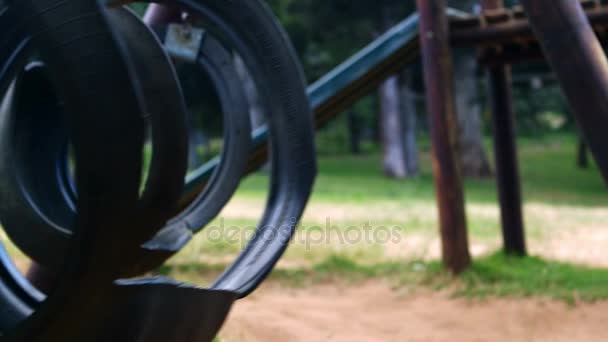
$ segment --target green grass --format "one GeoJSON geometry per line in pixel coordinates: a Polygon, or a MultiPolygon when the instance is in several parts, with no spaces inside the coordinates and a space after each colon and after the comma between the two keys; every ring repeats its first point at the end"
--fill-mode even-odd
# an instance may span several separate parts
{"type": "MultiPolygon", "coordinates": [[[[421,144],[421,176],[404,180],[392,180],[382,176],[380,156],[377,152],[358,156],[344,155],[332,156],[324,155],[319,158],[319,173],[307,212],[303,219],[299,232],[305,234],[313,231],[312,227],[325,227],[327,219],[342,232],[352,226],[360,228],[369,223],[374,226],[396,227],[404,238],[415,236],[424,239],[436,237],[438,229],[438,222],[428,144],[423,140],[421,144]]],[[[554,234],[571,232],[586,227],[601,227],[608,218],[606,189],[594,165],[585,171],[575,167],[577,139],[568,135],[554,135],[536,139],[518,139],[523,191],[525,203],[526,234],[531,245],[541,244],[554,234]]],[[[489,250],[497,248],[500,240],[500,227],[495,180],[490,178],[480,180],[470,179],[466,181],[468,228],[472,243],[489,245],[489,250]]],[[[335,244],[317,245],[309,248],[304,244],[293,243],[284,258],[291,263],[313,265],[334,254],[343,255],[349,258],[358,257],[368,263],[379,263],[393,260],[395,248],[380,244],[364,243],[344,247],[335,244]]],[[[215,227],[222,223],[227,227],[238,227],[244,230],[255,226],[266,198],[268,185],[268,175],[262,171],[245,179],[235,197],[234,210],[225,212],[209,226],[215,227]],[[255,206],[254,214],[245,214],[255,206]]],[[[214,229],[207,228],[182,252],[173,260],[177,263],[188,263],[221,259],[234,256],[243,244],[223,240],[212,242],[205,236],[214,229]]],[[[424,258],[425,251],[416,251],[412,257],[424,258]]]]}
{"type": "MultiPolygon", "coordinates": [[[[444,270],[439,262],[415,260],[400,262],[387,262],[375,264],[366,264],[338,255],[333,255],[309,268],[276,269],[270,276],[270,280],[279,282],[284,285],[294,287],[305,287],[314,284],[332,282],[345,282],[353,284],[370,279],[388,280],[396,288],[422,288],[449,291],[456,297],[476,298],[499,297],[519,298],[526,297],[540,297],[563,301],[572,304],[579,302],[591,302],[608,299],[608,270],[558,262],[547,261],[537,257],[521,257],[507,256],[501,251],[475,260],[472,267],[457,278],[444,270]]],[[[162,275],[177,276],[182,279],[211,280],[223,269],[223,265],[191,264],[193,265],[170,265],[162,267],[162,275]]]]}
{"type": "Polygon", "coordinates": [[[455,294],[470,297],[503,296],[542,296],[562,300],[573,303],[579,300],[585,301],[608,300],[608,270],[604,269],[581,266],[565,263],[547,261],[537,257],[527,257],[523,258],[508,256],[503,253],[496,253],[484,258],[479,259],[474,262],[473,267],[460,276],[461,287],[455,294]]]}
{"type": "MultiPolygon", "coordinates": [[[[548,202],[556,204],[570,204],[596,206],[608,204],[606,189],[594,165],[585,171],[576,167],[576,138],[563,133],[562,135],[550,135],[539,139],[522,138],[518,140],[520,165],[524,199],[529,202],[548,202]]],[[[428,142],[421,141],[421,174],[417,177],[405,180],[390,180],[383,176],[381,168],[381,157],[378,152],[359,156],[345,155],[319,156],[319,172],[312,200],[335,202],[363,203],[380,200],[397,200],[407,202],[434,201],[434,190],[428,142]]],[[[480,180],[470,179],[465,182],[466,197],[469,202],[493,203],[497,198],[494,178],[480,180]]],[[[258,196],[266,191],[268,181],[266,174],[255,174],[243,182],[241,195],[258,196]]],[[[488,141],[488,151],[492,150],[488,141]]]]}

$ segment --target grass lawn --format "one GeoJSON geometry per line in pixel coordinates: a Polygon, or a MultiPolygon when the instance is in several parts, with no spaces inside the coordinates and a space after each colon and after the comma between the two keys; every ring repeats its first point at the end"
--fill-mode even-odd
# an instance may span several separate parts
{"type": "MultiPolygon", "coordinates": [[[[355,284],[370,279],[382,279],[389,282],[395,288],[406,288],[414,290],[420,287],[442,290],[447,289],[452,292],[454,296],[481,299],[489,297],[540,297],[558,300],[573,304],[580,302],[591,302],[608,299],[608,269],[598,268],[544,260],[538,257],[512,257],[499,251],[476,259],[471,268],[456,278],[444,271],[440,263],[436,261],[408,260],[370,264],[363,264],[351,259],[334,255],[311,267],[293,268],[276,268],[269,279],[294,288],[301,288],[314,284],[336,282],[355,284]]],[[[209,265],[199,263],[187,265],[166,264],[159,271],[162,275],[173,276],[191,282],[212,281],[221,271],[224,265],[209,265]]]]}

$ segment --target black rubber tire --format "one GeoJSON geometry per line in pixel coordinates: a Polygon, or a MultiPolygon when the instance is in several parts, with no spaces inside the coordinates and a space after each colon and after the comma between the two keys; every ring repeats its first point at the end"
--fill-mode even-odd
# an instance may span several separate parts
{"type": "MultiPolygon", "coordinates": [[[[17,97],[13,108],[0,117],[0,126],[5,133],[0,143],[0,204],[4,198],[10,205],[0,205],[0,217],[9,237],[24,253],[41,265],[53,268],[61,261],[73,229],[72,224],[75,214],[75,192],[67,166],[67,135],[61,107],[44,73],[43,65],[38,63],[27,67],[16,87],[17,97]],[[41,239],[31,239],[32,235],[41,239]]],[[[187,198],[195,190],[194,199],[149,242],[145,244],[145,248],[175,252],[179,250],[189,241],[191,236],[217,216],[236,190],[246,167],[250,143],[250,124],[246,99],[232,63],[232,55],[213,37],[206,35],[197,62],[209,76],[216,87],[224,114],[225,142],[221,157],[220,165],[202,191],[197,187],[191,186],[181,198],[187,198]]],[[[153,84],[160,88],[179,87],[171,69],[167,67],[168,59],[159,63],[148,58],[165,54],[158,47],[143,46],[138,49],[131,47],[133,56],[138,60],[138,72],[141,83],[149,87],[153,84]]],[[[132,16],[128,16],[129,22],[122,22],[121,33],[130,46],[136,38],[136,44],[149,44],[151,34],[142,22],[132,16]]],[[[174,103],[174,108],[179,109],[181,95],[169,88],[162,92],[151,89],[146,97],[147,107],[158,114],[169,111],[156,104],[160,98],[166,103],[174,103]]],[[[114,25],[121,17],[117,14],[110,16],[114,25]]]]}
{"type": "MultiPolygon", "coordinates": [[[[5,114],[1,125],[4,138],[0,143],[0,216],[8,236],[27,255],[38,263],[54,269],[63,262],[71,234],[76,213],[65,178],[61,177],[66,156],[67,134],[60,104],[48,82],[42,66],[30,68],[16,88],[18,100],[13,111],[5,114]],[[42,96],[38,102],[30,100],[42,96]]],[[[116,9],[109,12],[110,22],[119,29],[132,56],[139,61],[135,65],[137,76],[141,84],[146,114],[151,126],[153,151],[149,175],[141,201],[141,206],[152,213],[151,219],[156,220],[155,216],[167,217],[176,208],[166,206],[176,197],[175,190],[180,190],[184,180],[177,178],[185,173],[187,149],[185,106],[173,66],[153,34],[129,10],[116,9]]]]}
{"type": "MultiPolygon", "coordinates": [[[[75,193],[66,164],[67,133],[59,104],[44,74],[42,65],[29,67],[17,88],[18,97],[14,109],[0,118],[5,141],[0,147],[0,204],[4,198],[7,205],[0,205],[0,217],[9,237],[23,252],[38,263],[54,269],[61,261],[73,229],[72,224],[75,214],[75,193]],[[31,240],[30,236],[37,236],[41,239],[31,240]]],[[[149,249],[162,250],[171,253],[178,251],[189,241],[192,235],[207,225],[222,209],[236,190],[246,167],[250,143],[250,125],[247,101],[232,62],[232,55],[210,35],[206,35],[197,62],[211,78],[217,90],[224,114],[225,138],[220,165],[202,191],[198,191],[191,203],[168,222],[161,232],[144,246],[149,249]]],[[[121,10],[110,11],[112,23],[120,28],[122,34],[130,48],[135,59],[141,83],[149,88],[161,88],[144,90],[147,106],[152,118],[160,116],[166,112],[179,112],[181,101],[178,85],[165,54],[142,22],[121,10]]],[[[155,158],[154,162],[164,167],[175,165],[174,161],[155,158]]],[[[178,147],[183,147],[183,139],[177,139],[178,147]]],[[[158,128],[153,123],[152,136],[158,128]]],[[[124,274],[126,278],[137,274],[124,274]]],[[[159,266],[155,263],[149,267],[159,266]]]]}
{"type": "MultiPolygon", "coordinates": [[[[69,133],[74,146],[77,182],[80,196],[78,203],[77,230],[55,291],[40,311],[17,330],[6,332],[16,320],[28,316],[33,308],[27,306],[24,298],[17,298],[16,291],[1,291],[0,299],[5,305],[0,313],[0,320],[3,325],[3,340],[26,341],[79,340],[77,331],[70,333],[70,326],[77,318],[105,310],[94,303],[111,289],[117,274],[122,273],[120,260],[129,260],[129,255],[138,253],[140,245],[153,236],[168,218],[179,198],[185,170],[185,161],[182,172],[173,170],[162,183],[153,185],[154,194],[139,195],[144,124],[136,79],[132,75],[128,57],[96,1],[78,1],[46,0],[28,1],[10,1],[11,19],[15,19],[7,32],[3,32],[0,46],[4,46],[14,38],[12,34],[28,30],[36,38],[35,45],[39,47],[48,65],[52,81],[67,109],[69,133]],[[157,200],[158,191],[163,192],[163,203],[157,200]]],[[[10,287],[13,278],[3,279],[1,288],[10,287]]],[[[183,137],[185,130],[171,133],[183,137]]],[[[185,148],[182,160],[186,160],[185,148]]]]}
{"type": "MultiPolygon", "coordinates": [[[[249,106],[238,76],[234,67],[232,54],[226,49],[211,35],[207,34],[203,41],[196,64],[205,71],[216,88],[223,112],[224,140],[219,165],[205,184],[199,184],[187,183],[182,198],[182,204],[188,203],[185,208],[169,221],[166,227],[149,242],[144,245],[145,249],[174,253],[182,249],[190,240],[192,235],[200,231],[218,215],[235,193],[246,170],[251,143],[251,124],[249,116],[249,106]]],[[[156,263],[149,266],[153,268],[161,265],[156,263]]]]}
{"type": "MultiPolygon", "coordinates": [[[[116,45],[103,16],[82,14],[101,12],[92,1],[70,2],[62,0],[19,0],[19,5],[35,6],[23,9],[21,13],[44,13],[43,20],[30,21],[30,30],[38,33],[44,50],[48,53],[52,74],[61,98],[66,100],[69,116],[68,122],[74,143],[78,170],[77,181],[79,192],[77,233],[68,268],[64,271],[55,291],[40,310],[18,330],[6,336],[13,341],[90,341],[100,340],[98,332],[113,328],[106,323],[121,307],[115,287],[124,288],[125,283],[114,283],[117,276],[125,272],[121,262],[137,268],[136,257],[147,258],[136,246],[151,237],[159,226],[142,225],[138,194],[141,148],[141,136],[123,135],[127,132],[136,132],[141,123],[124,112],[135,92],[119,92],[117,97],[122,100],[121,107],[106,114],[109,103],[100,103],[100,97],[82,101],[88,96],[101,94],[123,76],[128,79],[116,85],[116,90],[131,84],[116,45]],[[86,34],[101,30],[103,39],[92,47],[85,43],[76,50],[61,42],[81,41],[86,34]],[[104,50],[106,43],[110,58],[88,60],[72,59],[75,52],[104,50]],[[102,133],[117,132],[113,138],[122,142],[119,149],[115,141],[103,147],[98,143],[102,133]],[[99,68],[111,74],[99,75],[99,68]],[[92,132],[83,128],[96,128],[92,132]]],[[[229,39],[241,44],[241,56],[257,80],[265,80],[264,84],[258,84],[261,97],[270,104],[268,116],[271,143],[272,181],[267,207],[258,232],[236,262],[212,287],[214,293],[246,295],[262,281],[284,251],[309,197],[316,171],[311,113],[304,89],[303,78],[288,42],[279,26],[261,3],[251,0],[228,1],[222,0],[181,1],[199,10],[204,5],[211,21],[219,25],[228,22],[232,27],[224,29],[229,39]]],[[[159,314],[165,307],[156,307],[133,317],[139,322],[153,322],[141,316],[159,314]]],[[[150,342],[155,340],[149,329],[168,329],[162,324],[144,327],[150,342]]],[[[190,318],[182,323],[195,329],[197,323],[190,318]]],[[[132,103],[130,109],[137,110],[137,105],[132,103]]]]}
{"type": "Polygon", "coordinates": [[[192,9],[196,13],[202,13],[210,28],[216,27],[223,33],[222,37],[238,52],[256,81],[261,99],[268,111],[266,115],[269,132],[269,153],[272,166],[270,191],[265,211],[255,234],[236,261],[214,284],[211,288],[236,292],[241,296],[245,296],[256,288],[272,269],[284,251],[293,234],[309,198],[316,174],[316,160],[311,109],[305,90],[305,81],[298,60],[289,40],[280,25],[265,4],[257,0],[175,0],[165,2],[181,4],[192,9]],[[227,28],[224,23],[231,23],[227,28]]]}
{"type": "MultiPolygon", "coordinates": [[[[267,209],[257,234],[235,265],[216,284],[217,288],[239,291],[243,296],[255,287],[272,267],[283,251],[305,206],[315,174],[314,149],[311,118],[308,101],[305,95],[302,73],[297,67],[297,60],[280,27],[262,4],[256,1],[184,1],[173,2],[192,8],[195,12],[202,13],[210,27],[217,27],[220,32],[217,36],[225,37],[243,58],[254,78],[259,81],[260,96],[267,102],[271,144],[271,159],[273,163],[272,186],[267,209]],[[292,156],[298,156],[297,161],[292,156]]],[[[202,218],[200,211],[198,218],[199,225],[191,224],[188,220],[197,219],[196,215],[190,215],[186,221],[182,215],[158,236],[143,246],[150,251],[142,254],[140,266],[133,271],[144,271],[157,267],[188,241],[195,230],[211,216],[202,218]]],[[[216,213],[221,206],[216,206],[216,213]]]]}
{"type": "MultiPolygon", "coordinates": [[[[316,173],[316,156],[311,108],[306,94],[304,77],[294,50],[284,31],[265,4],[258,0],[168,0],[163,3],[182,6],[192,11],[198,19],[202,19],[212,36],[223,38],[222,42],[231,47],[241,56],[257,85],[259,95],[267,111],[266,116],[269,133],[269,159],[272,165],[270,190],[264,214],[253,237],[233,264],[212,284],[211,289],[234,292],[242,298],[255,289],[265,278],[282,255],[294,233],[311,193],[316,173]]],[[[149,250],[142,253],[139,264],[145,269],[151,269],[160,265],[175,252],[170,243],[143,245],[149,250]]],[[[190,239],[191,230],[178,229],[165,241],[186,241],[190,239]]]]}

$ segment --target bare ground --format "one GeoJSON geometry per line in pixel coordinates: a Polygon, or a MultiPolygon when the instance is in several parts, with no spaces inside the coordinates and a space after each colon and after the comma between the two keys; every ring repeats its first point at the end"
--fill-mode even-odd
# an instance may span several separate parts
{"type": "MultiPolygon", "coordinates": [[[[413,292],[394,290],[380,279],[361,284],[354,285],[336,284],[315,285],[305,288],[289,288],[275,282],[268,283],[250,297],[237,303],[221,335],[221,342],[278,341],[591,341],[608,341],[608,302],[572,306],[546,299],[501,299],[473,300],[450,298],[449,293],[418,289],[413,292]]],[[[305,267],[314,260],[310,255],[322,257],[328,253],[362,249],[367,257],[373,257],[379,260],[438,259],[441,245],[434,229],[410,229],[409,226],[436,227],[436,209],[433,203],[408,205],[391,203],[369,204],[364,211],[357,205],[312,203],[304,219],[311,224],[323,223],[329,218],[337,226],[346,226],[353,222],[370,222],[380,225],[406,220],[403,238],[396,243],[386,243],[376,247],[378,255],[373,254],[369,245],[320,245],[306,251],[299,245],[292,246],[279,268],[305,267]]],[[[530,252],[545,258],[608,268],[608,254],[605,249],[608,242],[608,229],[604,226],[608,219],[608,209],[528,203],[525,207],[530,252]]],[[[475,226],[471,236],[471,251],[476,256],[490,252],[500,247],[498,231],[498,210],[495,205],[471,204],[466,208],[475,226]]],[[[253,220],[259,216],[263,202],[259,201],[239,200],[232,203],[223,214],[228,219],[253,220]]],[[[204,253],[206,245],[194,241],[181,257],[186,261],[208,261],[230,262],[232,257],[204,253]]],[[[17,265],[24,270],[28,260],[17,258],[17,265]]]]}
{"type": "MultiPolygon", "coordinates": [[[[449,292],[436,292],[419,288],[411,292],[396,290],[381,280],[374,280],[366,283],[354,285],[338,284],[315,285],[305,288],[289,288],[272,281],[248,298],[237,303],[221,335],[221,342],[278,341],[571,341],[608,341],[608,302],[570,306],[565,303],[542,298],[473,300],[460,298],[451,298],[449,292]]],[[[549,259],[608,268],[608,254],[605,249],[608,242],[608,229],[604,226],[608,219],[608,209],[534,203],[527,203],[525,209],[530,253],[549,259]]],[[[438,259],[440,251],[440,242],[434,229],[410,229],[409,226],[436,227],[436,208],[433,203],[403,204],[388,203],[370,204],[363,211],[359,205],[318,203],[312,202],[303,220],[314,225],[329,219],[338,226],[346,226],[351,222],[369,221],[378,225],[403,221],[404,229],[403,238],[396,243],[384,243],[379,248],[378,260],[438,259]]],[[[478,256],[498,249],[500,245],[498,208],[494,205],[476,204],[466,206],[474,228],[470,233],[472,254],[478,256]]],[[[374,257],[369,246],[343,246],[331,244],[316,246],[304,253],[296,243],[278,267],[289,268],[292,263],[302,268],[313,259],[309,256],[359,248],[365,251],[367,257],[374,257]]],[[[247,201],[236,201],[223,213],[227,219],[252,219],[259,215],[257,207],[247,201]]]]}
{"type": "Polygon", "coordinates": [[[608,302],[570,306],[563,303],[541,299],[498,299],[476,300],[450,298],[447,293],[418,290],[413,293],[395,291],[382,281],[372,281],[356,286],[329,284],[300,289],[289,289],[270,283],[250,297],[237,303],[220,335],[223,342],[278,341],[496,341],[608,341],[608,302]]]}
{"type": "MultiPolygon", "coordinates": [[[[360,204],[312,202],[308,207],[303,219],[303,226],[323,226],[329,221],[332,226],[344,228],[351,226],[361,227],[363,223],[369,223],[374,227],[382,226],[389,227],[397,225],[401,227],[400,239],[377,244],[362,241],[352,244],[338,243],[341,239],[331,235],[328,242],[306,246],[296,238],[282,261],[282,265],[300,265],[323,260],[328,254],[339,253],[364,254],[368,259],[372,258],[376,261],[418,259],[435,260],[440,258],[441,247],[437,229],[437,210],[434,202],[409,203],[383,202],[366,204],[364,211],[360,204]]],[[[605,224],[608,220],[608,208],[600,207],[582,207],[541,203],[527,203],[524,207],[529,253],[549,259],[601,267],[608,267],[608,254],[605,249],[608,242],[608,229],[605,224]]],[[[470,229],[470,251],[475,256],[485,255],[501,247],[498,206],[492,204],[468,203],[467,207],[470,229]]],[[[263,201],[239,198],[226,207],[221,216],[229,222],[233,220],[249,220],[253,222],[260,216],[263,201]]],[[[216,261],[218,256],[206,253],[207,247],[198,247],[197,242],[203,243],[202,233],[182,254],[187,261],[216,261]],[[197,257],[190,258],[189,254],[197,257]]]]}

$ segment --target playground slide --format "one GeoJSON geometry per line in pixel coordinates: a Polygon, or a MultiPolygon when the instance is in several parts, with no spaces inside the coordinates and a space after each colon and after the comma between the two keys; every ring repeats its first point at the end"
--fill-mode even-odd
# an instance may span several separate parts
{"type": "MultiPolygon", "coordinates": [[[[312,84],[308,86],[307,91],[315,117],[315,125],[318,130],[359,99],[375,89],[385,79],[416,60],[419,55],[419,15],[415,13],[405,19],[341,64],[312,84]]],[[[251,156],[248,170],[253,171],[266,163],[267,134],[267,128],[263,126],[253,132],[253,143],[251,156]]],[[[209,162],[190,175],[187,181],[187,192],[197,193],[198,189],[205,184],[219,163],[219,159],[214,159],[209,162]]],[[[448,9],[448,16],[453,17],[467,17],[467,13],[453,9],[448,9]]]]}

